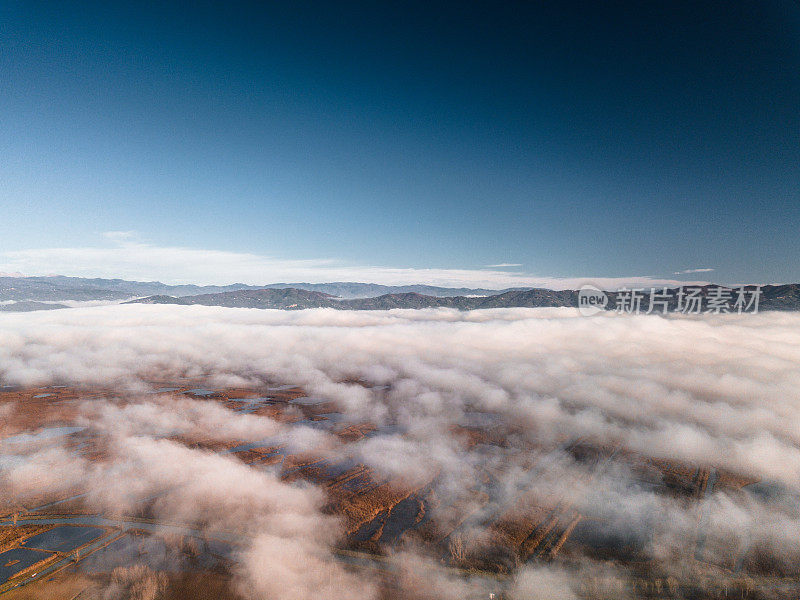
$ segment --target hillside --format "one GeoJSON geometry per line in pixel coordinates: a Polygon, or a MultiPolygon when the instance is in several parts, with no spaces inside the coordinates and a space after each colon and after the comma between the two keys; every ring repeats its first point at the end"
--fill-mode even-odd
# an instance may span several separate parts
{"type": "Polygon", "coordinates": [[[270,309],[282,309],[286,310],[329,306],[333,297],[328,294],[291,288],[279,289],[241,290],[214,294],[205,294],[182,297],[174,297],[163,295],[153,296],[128,302],[129,303],[194,305],[270,309]]]}
{"type": "MultiPolygon", "coordinates": [[[[420,294],[415,292],[386,294],[369,298],[341,299],[328,294],[292,288],[278,289],[245,290],[215,294],[205,294],[178,298],[161,295],[131,301],[130,303],[198,305],[255,308],[294,309],[329,307],[340,310],[368,310],[417,309],[447,307],[463,310],[522,307],[578,307],[578,290],[557,291],[545,289],[515,290],[484,297],[466,296],[440,297],[420,294]]],[[[800,310],[800,283],[776,286],[763,286],[758,310],[800,310]]],[[[614,309],[617,305],[618,293],[609,292],[608,310],[614,309]]],[[[673,298],[669,303],[670,311],[675,311],[677,302],[677,288],[671,291],[673,298]]],[[[641,302],[641,313],[648,310],[648,297],[645,292],[641,302]]],[[[712,287],[707,286],[700,288],[700,295],[706,300],[712,287]]]]}
{"type": "Polygon", "coordinates": [[[205,285],[171,285],[158,282],[131,281],[120,279],[86,278],[58,276],[28,277],[13,275],[0,277],[0,300],[60,301],[69,300],[80,301],[97,300],[110,301],[125,300],[135,297],[163,296],[180,297],[222,293],[245,290],[282,289],[296,289],[327,294],[345,299],[377,297],[383,295],[413,293],[443,297],[478,295],[486,296],[508,290],[497,290],[462,288],[451,288],[423,285],[390,286],[378,284],[355,282],[311,283],[276,283],[260,285],[250,285],[238,283],[223,286],[205,285]]]}

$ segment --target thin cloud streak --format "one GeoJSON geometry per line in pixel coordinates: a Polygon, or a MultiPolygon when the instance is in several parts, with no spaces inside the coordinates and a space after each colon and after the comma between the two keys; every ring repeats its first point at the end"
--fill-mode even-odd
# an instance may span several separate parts
{"type": "Polygon", "coordinates": [[[520,263],[497,263],[499,264],[494,264],[486,265],[487,268],[511,268],[520,267],[524,266],[520,263]]]}
{"type": "Polygon", "coordinates": [[[138,243],[132,232],[109,232],[108,238],[117,243],[112,247],[48,248],[7,251],[0,253],[0,271],[17,271],[28,274],[57,274],[81,277],[98,277],[161,281],[174,284],[190,283],[220,285],[239,283],[255,285],[283,282],[306,282],[325,283],[341,281],[354,281],[393,285],[425,284],[448,287],[479,287],[493,289],[516,287],[538,287],[554,289],[576,289],[587,283],[606,289],[617,289],[621,287],[654,287],[709,283],[705,281],[690,282],[646,276],[614,277],[543,277],[527,273],[505,271],[500,264],[493,269],[456,269],[393,267],[350,264],[334,259],[290,260],[257,254],[138,243]]]}
{"type": "Polygon", "coordinates": [[[676,275],[702,273],[712,272],[716,269],[710,268],[696,268],[692,269],[686,269],[681,271],[677,271],[672,274],[676,275]]]}

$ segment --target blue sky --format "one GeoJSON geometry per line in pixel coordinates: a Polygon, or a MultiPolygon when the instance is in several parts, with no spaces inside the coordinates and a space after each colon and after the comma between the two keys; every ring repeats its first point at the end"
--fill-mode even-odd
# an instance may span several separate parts
{"type": "Polygon", "coordinates": [[[795,2],[560,3],[547,9],[534,3],[411,4],[386,8],[370,3],[287,3],[270,7],[238,3],[119,8],[103,3],[69,6],[10,1],[0,6],[0,271],[136,277],[146,279],[262,282],[308,278],[498,284],[582,278],[708,279],[725,283],[800,281],[800,9],[795,2]],[[715,271],[674,275],[695,268],[715,271]]]}

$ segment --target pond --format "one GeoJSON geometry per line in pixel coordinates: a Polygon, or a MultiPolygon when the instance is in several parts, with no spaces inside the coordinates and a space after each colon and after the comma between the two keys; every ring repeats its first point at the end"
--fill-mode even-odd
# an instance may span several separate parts
{"type": "Polygon", "coordinates": [[[213,395],[217,393],[215,390],[211,390],[203,388],[195,388],[197,389],[192,389],[184,391],[183,393],[198,396],[209,396],[213,395]]]}
{"type": "Polygon", "coordinates": [[[83,527],[79,526],[65,525],[47,531],[36,535],[26,540],[23,544],[24,547],[50,551],[68,552],[89,542],[103,535],[104,530],[96,527],[83,527]]]}
{"type": "Polygon", "coordinates": [[[313,406],[323,404],[331,401],[323,398],[313,397],[299,397],[290,400],[290,403],[305,406],[313,406]]]}
{"type": "Polygon", "coordinates": [[[51,554],[26,548],[16,548],[0,553],[0,585],[21,571],[51,556],[51,554]]]}
{"type": "Polygon", "coordinates": [[[237,412],[248,414],[254,412],[263,406],[273,404],[273,398],[269,397],[259,397],[261,398],[238,399],[234,399],[245,404],[234,409],[237,412]]]}

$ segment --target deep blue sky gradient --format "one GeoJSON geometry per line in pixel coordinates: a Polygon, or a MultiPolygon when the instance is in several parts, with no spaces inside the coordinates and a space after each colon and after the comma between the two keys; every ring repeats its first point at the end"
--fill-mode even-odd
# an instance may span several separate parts
{"type": "Polygon", "coordinates": [[[100,245],[103,230],[135,230],[152,243],[259,253],[286,258],[335,258],[360,264],[474,269],[491,263],[522,263],[524,271],[547,276],[670,276],[679,269],[713,266],[718,281],[800,281],[800,5],[792,1],[713,2],[333,3],[209,3],[120,7],[114,3],[43,4],[11,0],[0,7],[0,249],[100,245]]]}

